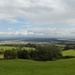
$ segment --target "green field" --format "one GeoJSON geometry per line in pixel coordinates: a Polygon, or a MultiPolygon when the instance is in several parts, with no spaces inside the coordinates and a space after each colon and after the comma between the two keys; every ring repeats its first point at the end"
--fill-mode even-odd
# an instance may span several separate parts
{"type": "Polygon", "coordinates": [[[37,62],[39,61],[26,60],[22,60],[18,59],[14,60],[0,60],[0,74],[3,75],[75,75],[75,65],[74,67],[75,63],[75,58],[73,59],[65,59],[54,61],[40,62],[41,61],[37,62]]]}
{"type": "Polygon", "coordinates": [[[9,46],[0,46],[0,49],[7,50],[11,50],[13,47],[15,50],[15,47],[9,46]]]}
{"type": "MultiPolygon", "coordinates": [[[[0,46],[0,49],[7,50],[12,50],[13,48],[16,49],[16,47],[8,46],[0,46]]],[[[23,47],[23,49],[30,50],[30,49],[34,49],[36,48],[27,47],[23,47]]]]}
{"type": "Polygon", "coordinates": [[[4,57],[4,55],[2,54],[0,54],[0,59],[3,59],[4,57]]]}
{"type": "Polygon", "coordinates": [[[63,56],[75,56],[75,50],[67,50],[62,52],[63,54],[63,56]]]}

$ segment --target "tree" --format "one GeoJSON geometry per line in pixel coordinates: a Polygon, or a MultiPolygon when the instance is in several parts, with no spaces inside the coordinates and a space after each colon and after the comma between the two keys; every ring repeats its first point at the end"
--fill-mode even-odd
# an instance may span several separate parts
{"type": "Polygon", "coordinates": [[[23,59],[29,59],[30,58],[29,53],[27,50],[19,50],[18,53],[18,58],[23,59]]]}
{"type": "Polygon", "coordinates": [[[17,51],[13,50],[8,50],[4,51],[4,58],[7,59],[16,59],[17,57],[17,51]]]}
{"type": "Polygon", "coordinates": [[[37,60],[44,61],[49,60],[53,60],[60,59],[62,56],[62,52],[60,48],[53,46],[38,46],[37,49],[30,52],[30,55],[32,59],[37,60]]]}

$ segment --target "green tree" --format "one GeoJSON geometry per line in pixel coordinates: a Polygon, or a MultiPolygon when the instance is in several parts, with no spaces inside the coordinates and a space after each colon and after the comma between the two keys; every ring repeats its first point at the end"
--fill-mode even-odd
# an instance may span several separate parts
{"type": "Polygon", "coordinates": [[[7,59],[16,59],[17,57],[17,51],[13,50],[8,50],[4,51],[4,58],[7,59]]]}

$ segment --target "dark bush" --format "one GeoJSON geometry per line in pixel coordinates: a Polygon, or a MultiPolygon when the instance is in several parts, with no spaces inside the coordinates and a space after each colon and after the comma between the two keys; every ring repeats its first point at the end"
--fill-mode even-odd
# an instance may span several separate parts
{"type": "Polygon", "coordinates": [[[47,46],[41,47],[43,46],[39,46],[39,48],[38,46],[36,50],[32,50],[30,53],[30,55],[32,59],[41,61],[52,60],[60,59],[62,57],[62,53],[61,49],[57,48],[59,47],[51,46],[52,47],[47,46]]]}
{"type": "Polygon", "coordinates": [[[56,59],[60,59],[62,56],[62,52],[61,48],[55,46],[51,46],[50,49],[50,54],[54,54],[52,55],[52,59],[55,58],[56,59]]]}
{"type": "Polygon", "coordinates": [[[36,50],[32,50],[31,49],[30,54],[31,59],[36,60],[38,60],[38,56],[36,55],[38,55],[38,51],[36,50]]]}
{"type": "Polygon", "coordinates": [[[30,58],[29,53],[29,51],[25,50],[20,50],[16,53],[18,53],[18,58],[23,59],[29,59],[30,58]]]}
{"type": "Polygon", "coordinates": [[[4,58],[7,59],[16,59],[17,57],[17,52],[14,50],[6,50],[4,53],[4,58]]]}

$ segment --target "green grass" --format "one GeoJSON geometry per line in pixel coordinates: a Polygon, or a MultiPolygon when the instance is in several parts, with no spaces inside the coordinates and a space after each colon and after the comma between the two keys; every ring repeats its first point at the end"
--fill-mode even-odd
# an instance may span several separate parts
{"type": "MultiPolygon", "coordinates": [[[[0,49],[7,50],[12,50],[12,48],[16,49],[18,47],[6,46],[0,46],[0,49]]],[[[31,49],[35,50],[35,48],[28,47],[24,47],[23,49],[30,50],[31,49]]]]}
{"type": "Polygon", "coordinates": [[[3,75],[75,75],[75,65],[74,67],[75,63],[75,59],[65,59],[54,61],[41,62],[39,61],[40,62],[29,60],[23,60],[18,59],[14,60],[0,60],[0,74],[3,75]]]}
{"type": "Polygon", "coordinates": [[[63,54],[63,56],[75,56],[75,50],[67,50],[62,52],[63,54]]]}
{"type": "Polygon", "coordinates": [[[31,49],[35,50],[35,48],[28,47],[24,47],[23,49],[30,50],[31,49]]]}
{"type": "Polygon", "coordinates": [[[0,46],[0,49],[7,50],[11,50],[13,47],[15,50],[15,47],[9,46],[0,46]]]}
{"type": "Polygon", "coordinates": [[[4,57],[4,55],[2,54],[0,54],[0,59],[3,59],[4,57]]]}

